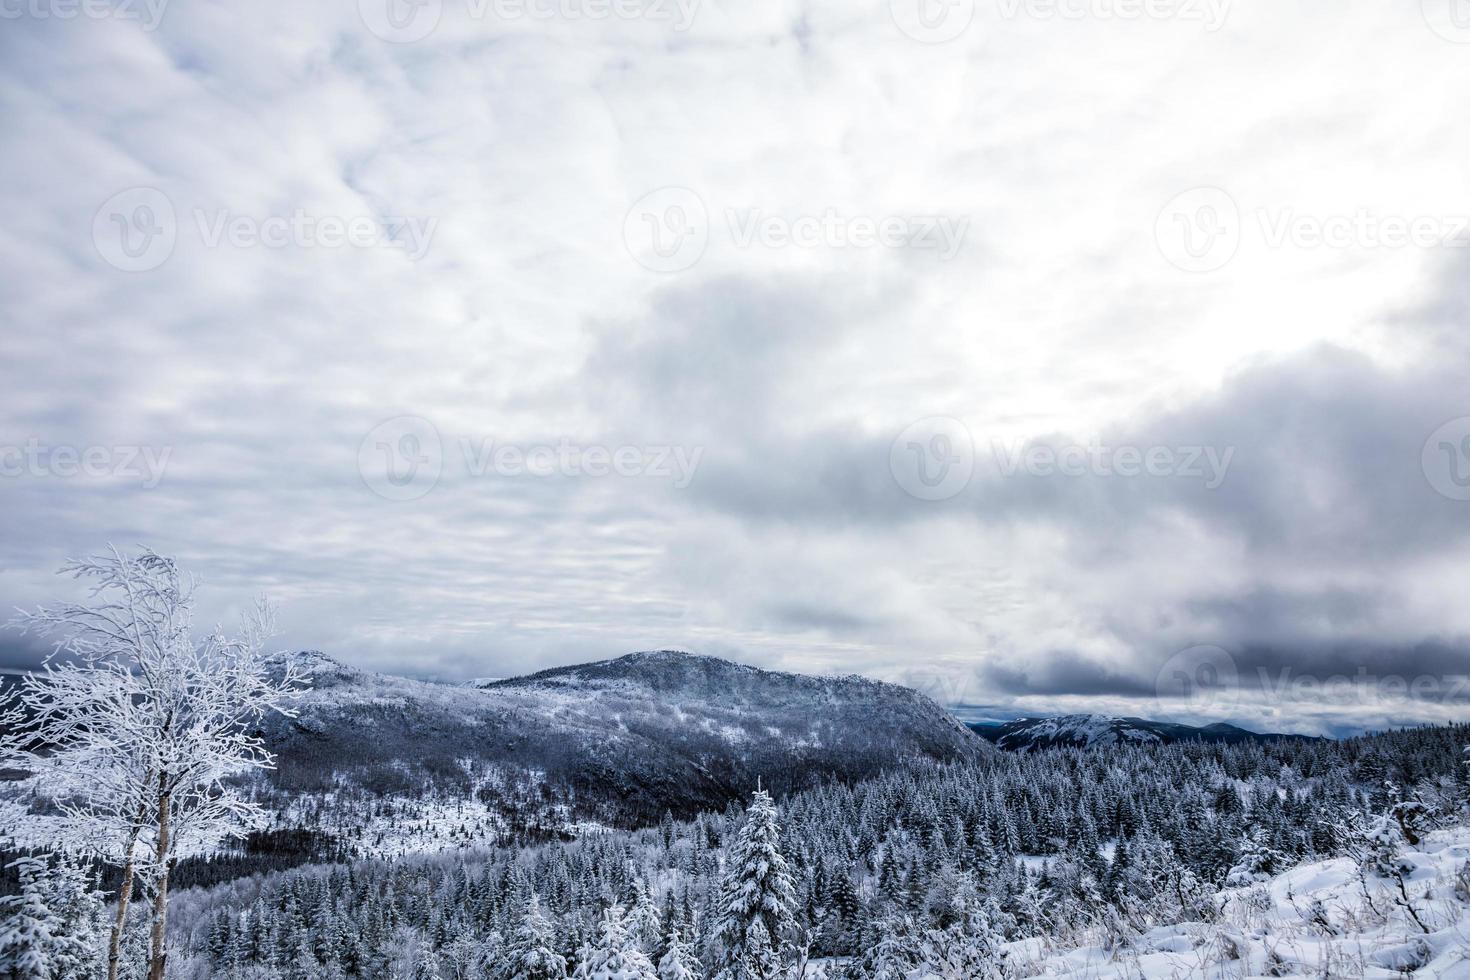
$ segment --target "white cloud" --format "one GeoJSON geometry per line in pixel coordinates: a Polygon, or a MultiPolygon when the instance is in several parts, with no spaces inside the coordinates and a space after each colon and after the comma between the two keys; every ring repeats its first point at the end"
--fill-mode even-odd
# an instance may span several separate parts
{"type": "Polygon", "coordinates": [[[1441,583],[1462,512],[1424,490],[1417,449],[1438,423],[1463,413],[1440,328],[1464,309],[1450,286],[1466,254],[1453,248],[1271,245],[1281,221],[1446,219],[1470,213],[1469,133],[1449,113],[1470,72],[1463,49],[1430,30],[1417,2],[1318,11],[1304,5],[1229,4],[1218,31],[1186,17],[1147,19],[1037,17],[1037,5],[978,4],[968,29],[943,45],[912,41],[881,3],[701,3],[687,31],[654,17],[508,17],[468,0],[444,0],[436,29],[417,43],[389,44],[366,29],[357,4],[172,2],[155,31],[128,20],[11,19],[0,39],[4,329],[0,333],[0,444],[168,447],[168,471],[158,488],[53,475],[0,481],[4,598],[22,603],[47,596],[60,557],[114,540],[179,551],[228,597],[264,587],[284,600],[293,641],[382,668],[470,677],[656,644],[692,646],[795,669],[957,672],[994,680],[993,666],[1072,655],[1133,677],[1190,643],[1456,639],[1467,627],[1441,583]],[[904,497],[887,469],[892,439],[928,416],[961,418],[984,450],[993,439],[1245,440],[1218,495],[1140,481],[998,481],[986,470],[959,499],[933,504],[904,497]],[[456,459],[462,439],[514,444],[679,445],[705,453],[688,492],[652,480],[473,477],[456,459]],[[428,417],[444,437],[445,477],[423,498],[395,503],[375,497],[356,469],[364,435],[400,415],[428,417]],[[1160,211],[1176,194],[1218,186],[1236,207],[1234,258],[1212,273],[1176,269],[1154,236],[1160,211]],[[173,252],[150,272],[116,270],[92,236],[98,208],[136,186],[161,191],[175,215],[173,252]],[[707,245],[689,269],[656,273],[635,262],[624,236],[633,203],[664,186],[692,193],[707,245]],[[783,227],[833,220],[843,229],[944,218],[965,231],[952,257],[915,247],[743,244],[740,224],[756,212],[783,227]],[[418,221],[422,252],[303,241],[209,245],[208,230],[236,218],[256,229],[300,215],[309,223],[418,221]],[[1330,591],[1377,599],[1357,619],[1320,612],[1330,591]],[[1315,371],[1325,344],[1364,356],[1350,371],[1315,371]],[[1358,392],[1368,403],[1341,432],[1293,431],[1344,417],[1358,392]],[[1402,446],[1409,456],[1355,461],[1354,453],[1402,446]],[[1423,534],[1408,515],[1418,506],[1434,513],[1423,534]]]}

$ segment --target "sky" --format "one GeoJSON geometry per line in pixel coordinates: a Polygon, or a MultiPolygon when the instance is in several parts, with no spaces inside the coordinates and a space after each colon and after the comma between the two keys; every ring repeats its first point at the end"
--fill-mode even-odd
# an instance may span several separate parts
{"type": "MultiPolygon", "coordinates": [[[[29,606],[74,592],[54,571],[67,556],[144,545],[175,556],[201,580],[201,618],[228,620],[260,593],[280,604],[283,647],[316,648],[363,668],[447,680],[510,674],[649,648],[689,649],[779,670],[860,674],[915,686],[972,718],[1092,711],[1326,734],[1465,717],[1470,703],[1470,388],[1470,141],[1460,97],[1470,84],[1470,9],[1460,0],[1337,5],[1305,0],[323,0],[3,0],[0,48],[0,607],[29,606]]],[[[0,633],[0,664],[34,665],[44,643],[0,633]]]]}

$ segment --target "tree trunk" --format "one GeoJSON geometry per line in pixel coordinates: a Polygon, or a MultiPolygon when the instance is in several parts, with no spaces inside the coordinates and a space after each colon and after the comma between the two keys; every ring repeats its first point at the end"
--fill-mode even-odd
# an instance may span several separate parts
{"type": "MultiPolygon", "coordinates": [[[[140,803],[137,816],[130,830],[124,856],[122,879],[118,897],[118,907],[109,937],[108,958],[108,980],[117,980],[120,966],[121,945],[134,884],[136,844],[146,815],[146,799],[140,803]]],[[[152,782],[151,776],[145,779],[145,784],[152,782]]]]}
{"type": "Polygon", "coordinates": [[[133,886],[134,872],[134,863],[132,853],[131,842],[123,869],[122,880],[118,897],[116,914],[109,938],[108,957],[108,980],[117,980],[119,971],[122,939],[133,886]]]}
{"type": "Polygon", "coordinates": [[[160,865],[153,901],[148,980],[164,980],[166,953],[166,929],[169,880],[172,864],[170,853],[172,843],[170,819],[171,793],[164,789],[159,795],[158,835],[156,853],[160,865]]]}

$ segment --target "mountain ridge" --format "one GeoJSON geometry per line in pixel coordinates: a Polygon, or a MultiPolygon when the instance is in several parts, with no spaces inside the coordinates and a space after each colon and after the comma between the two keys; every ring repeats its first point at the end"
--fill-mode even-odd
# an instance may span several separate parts
{"type": "Polygon", "coordinates": [[[1009,722],[971,723],[966,727],[1003,750],[1024,752],[1034,749],[1061,747],[1087,748],[1096,745],[1133,744],[1169,744],[1181,741],[1228,743],[1282,739],[1305,739],[1311,736],[1280,733],[1257,733],[1226,722],[1216,722],[1202,727],[1130,716],[1113,716],[1098,714],[1071,714],[1057,716],[1020,718],[1009,722]]]}

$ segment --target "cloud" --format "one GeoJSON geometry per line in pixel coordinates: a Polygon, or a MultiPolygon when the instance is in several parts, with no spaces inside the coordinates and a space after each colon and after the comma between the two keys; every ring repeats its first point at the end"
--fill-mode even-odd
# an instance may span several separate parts
{"type": "MultiPolygon", "coordinates": [[[[1234,7],[1217,31],[1182,18],[1060,21],[980,7],[972,26],[941,45],[908,37],[885,3],[698,4],[684,30],[655,18],[508,18],[447,0],[432,31],[407,44],[383,39],[364,4],[168,4],[159,23],[22,16],[0,36],[4,328],[0,330],[0,450],[32,453],[0,479],[0,597],[32,605],[68,588],[50,573],[66,555],[139,542],[175,553],[204,578],[204,619],[227,619],[257,591],[281,600],[286,639],[367,667],[445,678],[501,675],[644,647],[687,647],[774,667],[899,678],[1000,710],[1194,711],[1152,698],[1157,673],[1180,649],[1218,644],[1248,678],[1286,666],[1322,673],[1360,664],[1450,676],[1465,645],[1464,506],[1424,472],[1426,440],[1467,406],[1464,267],[1452,249],[1272,244],[1281,221],[1454,215],[1470,135],[1436,118],[1441,93],[1465,87],[1464,53],[1428,28],[1414,3],[1344,12],[1234,7]],[[1202,274],[1172,266],[1156,228],[1164,204],[1201,186],[1222,189],[1238,213],[1231,261],[1202,274]],[[935,418],[958,420],[973,451],[968,480],[944,500],[920,499],[894,461],[898,435],[935,418]],[[509,474],[487,464],[495,450],[686,452],[688,487],[655,472],[509,474]],[[1078,474],[1011,466],[1030,447],[1058,456],[1094,446],[1169,450],[1170,475],[1078,474]],[[1190,450],[1214,450],[1214,481],[1182,472],[1190,450]],[[925,246],[924,227],[963,229],[952,252],[925,246]],[[133,463],[147,451],[163,462],[156,486],[133,463]],[[101,468],[77,476],[63,461],[92,451],[101,468]],[[899,229],[899,238],[863,244],[864,227],[899,229]],[[337,242],[333,226],[373,232],[337,242]]],[[[1421,698],[1386,707],[1319,703],[1241,718],[1281,728],[1331,728],[1440,715],[1421,698]]],[[[7,646],[0,662],[34,663],[33,649],[7,646]]]]}

